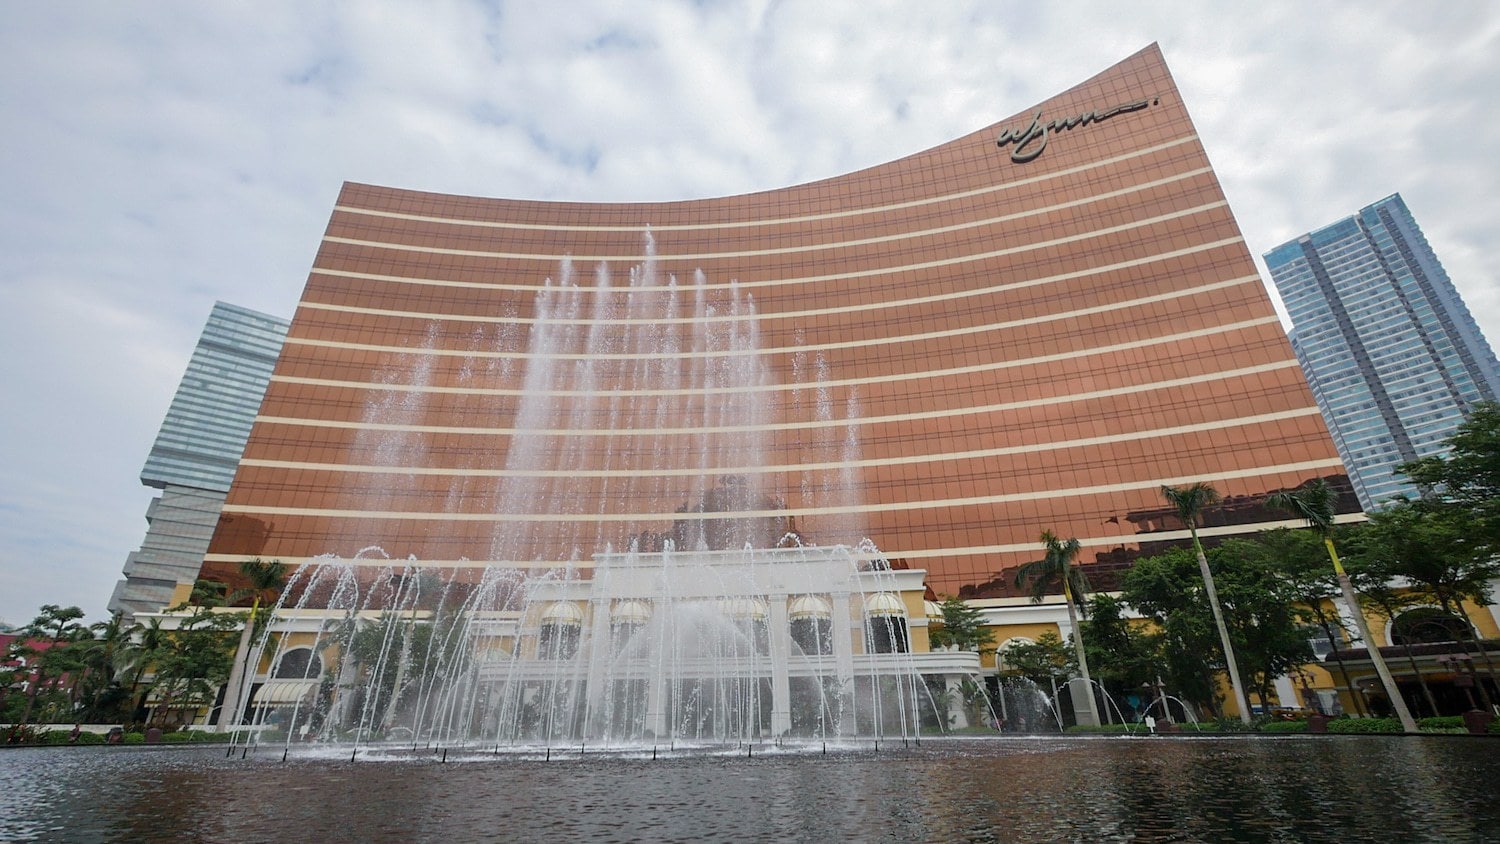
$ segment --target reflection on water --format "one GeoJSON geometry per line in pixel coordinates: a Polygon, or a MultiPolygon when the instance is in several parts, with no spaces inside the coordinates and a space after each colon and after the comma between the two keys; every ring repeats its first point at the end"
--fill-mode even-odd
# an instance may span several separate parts
{"type": "Polygon", "coordinates": [[[691,840],[870,841],[1484,841],[1500,836],[1500,742],[1462,737],[1411,739],[1349,736],[1324,738],[927,740],[922,747],[883,752],[737,755],[663,759],[555,758],[549,762],[423,756],[381,762],[296,758],[282,764],[279,753],[243,760],[211,748],[73,748],[0,750],[0,840],[418,840],[687,841],[691,840]]]}

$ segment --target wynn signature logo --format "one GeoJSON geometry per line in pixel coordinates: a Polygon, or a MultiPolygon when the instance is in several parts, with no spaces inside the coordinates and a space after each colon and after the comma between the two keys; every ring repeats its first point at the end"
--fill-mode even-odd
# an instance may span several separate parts
{"type": "Polygon", "coordinates": [[[1069,130],[1092,123],[1101,122],[1120,114],[1142,110],[1159,102],[1155,97],[1128,103],[1103,110],[1094,110],[1070,117],[1042,122],[1042,112],[1038,111],[1027,128],[1002,128],[997,137],[996,145],[1003,148],[1008,144],[1014,144],[1009,158],[1016,163],[1024,163],[1034,160],[1045,150],[1052,132],[1062,130],[1069,130]]]}

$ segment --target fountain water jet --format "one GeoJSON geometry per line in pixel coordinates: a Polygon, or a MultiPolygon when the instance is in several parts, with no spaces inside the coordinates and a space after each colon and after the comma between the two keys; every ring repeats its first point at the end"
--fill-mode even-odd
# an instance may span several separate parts
{"type": "MultiPolygon", "coordinates": [[[[252,722],[274,717],[286,741],[301,738],[367,744],[373,740],[521,748],[744,744],[773,739],[917,738],[932,712],[922,673],[978,673],[972,654],[911,654],[908,603],[921,607],[923,571],[894,570],[872,543],[858,540],[858,397],[835,395],[825,358],[792,367],[816,374],[813,386],[774,384],[760,348],[756,302],[733,283],[717,298],[700,271],[689,292],[659,275],[649,236],[645,263],[631,270],[628,290],[615,290],[607,267],[598,267],[592,288],[579,287],[570,261],[538,293],[522,359],[522,390],[509,414],[510,441],[498,487],[480,497],[508,518],[491,537],[489,564],[443,568],[387,560],[383,551],[364,549],[351,560],[320,558],[295,573],[261,645],[277,667],[297,647],[329,656],[322,678],[284,677],[268,706],[250,706],[252,722]],[[812,396],[813,443],[817,479],[790,468],[802,462],[771,435],[806,394],[812,396]],[[812,546],[784,502],[788,489],[801,493],[800,512],[824,514],[816,529],[829,544],[812,546]]],[[[373,448],[395,465],[412,465],[401,441],[373,448]]],[[[441,331],[430,325],[422,347],[431,350],[441,331]]],[[[420,413],[420,404],[405,401],[402,414],[420,413]]]]}

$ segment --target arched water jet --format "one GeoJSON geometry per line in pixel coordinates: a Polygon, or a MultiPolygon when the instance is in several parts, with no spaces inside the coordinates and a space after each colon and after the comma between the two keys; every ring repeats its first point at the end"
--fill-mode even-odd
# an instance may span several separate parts
{"type": "MultiPolygon", "coordinates": [[[[297,574],[277,610],[281,625],[329,654],[324,678],[288,708],[250,707],[252,727],[277,711],[276,736],[332,742],[533,747],[740,744],[783,738],[913,737],[922,729],[925,686],[912,648],[907,603],[921,606],[922,572],[893,569],[859,531],[858,397],[836,390],[829,360],[815,356],[815,389],[778,390],[760,349],[757,303],[735,283],[713,290],[699,271],[688,297],[657,266],[654,239],[647,237],[645,262],[630,272],[627,291],[615,291],[608,266],[598,267],[591,287],[579,287],[571,261],[538,292],[523,354],[523,387],[513,409],[494,423],[511,431],[498,486],[482,497],[506,515],[490,541],[491,564],[429,567],[414,559],[395,564],[373,547],[346,561],[324,557],[297,574]],[[814,483],[772,466],[796,457],[768,458],[777,421],[800,406],[817,428],[814,483]],[[809,652],[791,639],[788,606],[806,595],[829,604],[827,651],[809,652]],[[821,522],[797,524],[785,497],[793,492],[821,522]],[[645,524],[597,518],[619,500],[645,524]],[[576,627],[565,633],[548,611],[574,606],[576,627]],[[803,543],[819,531],[848,539],[822,547],[803,543]],[[627,601],[635,621],[618,627],[611,619],[627,601]],[[867,603],[873,594],[896,602],[872,616],[867,603]],[[304,610],[319,605],[330,618],[303,620],[304,610]]],[[[272,665],[293,637],[278,638],[272,665]]]]}

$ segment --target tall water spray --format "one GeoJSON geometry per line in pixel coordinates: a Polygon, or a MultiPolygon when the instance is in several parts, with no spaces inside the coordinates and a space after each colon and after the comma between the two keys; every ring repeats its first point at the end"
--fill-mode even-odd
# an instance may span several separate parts
{"type": "MultiPolygon", "coordinates": [[[[836,393],[823,357],[792,356],[793,385],[777,385],[761,350],[755,298],[733,284],[717,289],[698,272],[687,289],[659,273],[650,236],[645,260],[618,291],[607,267],[597,267],[591,286],[581,286],[570,261],[538,292],[523,352],[484,359],[523,366],[503,466],[493,489],[475,490],[471,478],[449,493],[450,507],[478,494],[499,513],[485,566],[438,568],[388,559],[381,548],[365,548],[352,559],[323,558],[295,572],[261,647],[273,650],[269,704],[250,706],[248,685],[239,706],[288,741],[454,743],[514,748],[748,743],[791,737],[916,736],[926,695],[913,663],[904,593],[921,595],[921,572],[892,571],[873,544],[846,539],[858,535],[858,396],[836,393]],[[832,514],[819,524],[844,542],[817,546],[804,537],[785,500],[795,491],[802,511],[832,514]],[[789,412],[812,418],[799,455],[773,450],[773,431],[789,412]]],[[[368,408],[366,421],[409,421],[419,412],[430,363],[418,363],[410,388],[368,408]]],[[[419,445],[397,427],[381,442],[357,444],[393,466],[420,465],[419,445]]],[[[467,361],[459,376],[475,377],[467,361]]]]}

